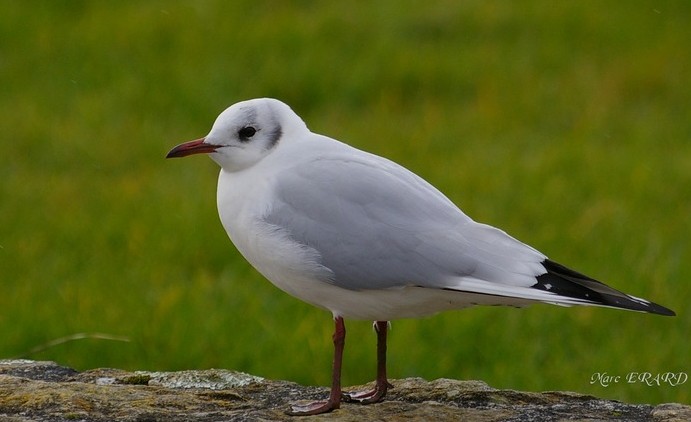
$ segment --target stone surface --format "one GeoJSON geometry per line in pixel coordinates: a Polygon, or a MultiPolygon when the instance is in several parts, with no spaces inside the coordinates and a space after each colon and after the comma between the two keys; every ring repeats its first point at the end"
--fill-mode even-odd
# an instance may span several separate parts
{"type": "MultiPolygon", "coordinates": [[[[445,379],[431,381],[415,378],[391,381],[394,386],[384,402],[368,406],[344,403],[341,409],[325,415],[298,418],[287,416],[284,412],[292,401],[323,399],[329,391],[325,388],[307,387],[284,381],[273,381],[237,372],[216,369],[200,371],[162,372],[129,372],[113,369],[98,369],[80,372],[53,363],[22,360],[0,360],[0,422],[41,421],[226,421],[306,420],[365,421],[377,420],[398,421],[459,420],[470,421],[600,421],[609,420],[666,422],[691,421],[691,405],[665,404],[657,406],[627,404],[569,392],[553,392],[533,393],[495,389],[480,381],[461,381],[445,379]]],[[[357,385],[353,390],[364,389],[357,385]]]]}

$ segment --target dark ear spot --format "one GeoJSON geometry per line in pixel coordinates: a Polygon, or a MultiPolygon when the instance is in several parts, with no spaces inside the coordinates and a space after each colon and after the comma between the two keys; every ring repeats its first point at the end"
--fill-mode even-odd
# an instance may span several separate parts
{"type": "Polygon", "coordinates": [[[276,124],[272,131],[268,134],[268,142],[269,140],[268,149],[269,149],[275,146],[278,142],[282,135],[282,129],[280,125],[276,124]]]}

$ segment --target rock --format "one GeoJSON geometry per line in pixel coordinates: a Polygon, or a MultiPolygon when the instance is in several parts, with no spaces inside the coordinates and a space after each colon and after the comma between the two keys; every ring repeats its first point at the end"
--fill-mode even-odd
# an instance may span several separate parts
{"type": "MultiPolygon", "coordinates": [[[[495,389],[480,381],[462,381],[447,379],[428,381],[418,378],[391,380],[394,387],[384,402],[368,406],[346,403],[338,410],[326,415],[298,418],[288,416],[284,413],[290,402],[325,398],[329,390],[318,387],[307,387],[285,381],[273,381],[238,372],[217,369],[198,371],[164,372],[130,372],[114,369],[98,369],[81,372],[52,363],[23,360],[0,360],[0,421],[156,421],[223,421],[308,420],[318,418],[337,421],[387,420],[396,421],[463,420],[468,421],[611,420],[670,422],[691,420],[691,405],[665,404],[657,406],[627,404],[569,392],[552,392],[534,393],[495,389]]],[[[357,385],[353,390],[364,389],[357,385]]]]}

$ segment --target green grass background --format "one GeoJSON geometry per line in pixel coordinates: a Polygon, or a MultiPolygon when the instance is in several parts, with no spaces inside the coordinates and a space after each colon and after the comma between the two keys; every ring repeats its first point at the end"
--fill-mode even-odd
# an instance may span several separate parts
{"type": "MultiPolygon", "coordinates": [[[[572,390],[614,399],[643,402],[691,401],[691,381],[678,387],[621,383],[605,387],[589,384],[592,373],[691,372],[690,259],[691,153],[691,3],[684,1],[522,2],[448,1],[310,2],[204,1],[26,2],[0,1],[0,358],[24,355],[35,346],[76,333],[103,333],[130,338],[130,343],[92,339],[68,342],[28,356],[84,369],[98,367],[163,370],[221,367],[310,384],[328,385],[332,355],[330,315],[283,294],[251,269],[226,238],[215,209],[216,164],[203,157],[167,162],[163,157],[171,146],[206,134],[218,113],[233,102],[268,95],[287,101],[313,129],[399,162],[432,182],[475,219],[498,226],[561,262],[635,295],[651,299],[678,311],[674,318],[595,308],[565,308],[537,305],[526,309],[478,308],[393,323],[390,346],[390,377],[482,379],[494,387],[533,390],[572,390]]],[[[348,324],[344,384],[362,384],[374,378],[374,339],[369,322],[348,324]]]]}

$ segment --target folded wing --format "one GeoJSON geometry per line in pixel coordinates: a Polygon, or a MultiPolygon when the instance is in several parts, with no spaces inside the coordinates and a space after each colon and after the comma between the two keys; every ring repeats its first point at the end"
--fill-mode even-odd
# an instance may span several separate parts
{"type": "Polygon", "coordinates": [[[623,308],[669,315],[674,313],[664,307],[624,294],[597,281],[550,261],[541,253],[493,227],[474,222],[441,193],[418,176],[393,162],[363,152],[356,159],[352,153],[345,158],[325,157],[281,173],[275,184],[276,201],[264,217],[266,222],[281,227],[295,241],[315,250],[321,258],[321,264],[333,272],[333,278],[325,281],[350,290],[386,289],[415,286],[502,297],[497,303],[507,304],[506,297],[516,298],[516,304],[525,304],[526,300],[565,305],[596,305],[623,308]]]}

